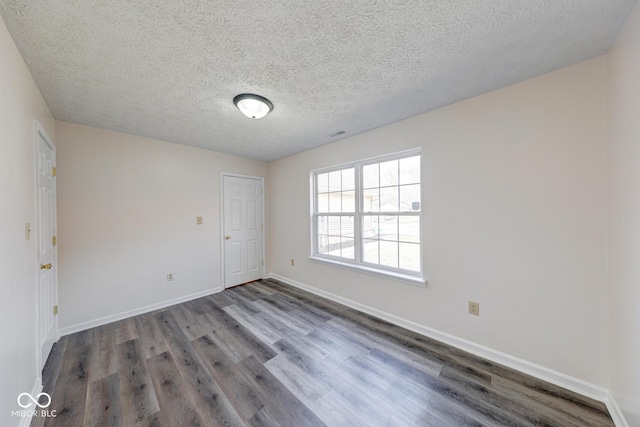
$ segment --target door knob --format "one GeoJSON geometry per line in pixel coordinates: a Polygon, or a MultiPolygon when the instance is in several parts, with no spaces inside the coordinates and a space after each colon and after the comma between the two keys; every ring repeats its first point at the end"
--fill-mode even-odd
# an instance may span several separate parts
{"type": "Polygon", "coordinates": [[[225,238],[227,240],[229,240],[231,237],[232,236],[226,235],[225,238]]]}
{"type": "Polygon", "coordinates": [[[46,264],[41,264],[40,268],[43,269],[48,269],[46,270],[52,269],[52,264],[50,263],[46,264]]]}

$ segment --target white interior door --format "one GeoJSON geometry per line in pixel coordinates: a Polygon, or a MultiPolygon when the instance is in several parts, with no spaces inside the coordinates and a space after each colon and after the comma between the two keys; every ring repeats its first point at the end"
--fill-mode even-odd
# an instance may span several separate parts
{"type": "Polygon", "coordinates": [[[258,179],[223,175],[223,216],[224,260],[224,284],[226,288],[263,278],[263,231],[262,180],[258,179]]]}
{"type": "Polygon", "coordinates": [[[37,225],[38,275],[39,280],[38,297],[38,341],[41,351],[39,363],[41,370],[45,363],[53,345],[58,340],[57,316],[57,276],[56,227],[56,194],[55,169],[55,147],[42,128],[38,125],[37,132],[37,225]]]}

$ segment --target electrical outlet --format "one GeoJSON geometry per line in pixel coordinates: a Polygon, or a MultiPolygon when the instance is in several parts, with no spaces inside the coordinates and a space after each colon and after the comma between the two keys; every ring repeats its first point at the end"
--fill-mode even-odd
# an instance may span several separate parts
{"type": "Polygon", "coordinates": [[[173,273],[167,273],[167,281],[172,281],[174,280],[174,276],[173,273]]]}
{"type": "Polygon", "coordinates": [[[479,316],[479,303],[471,301],[469,301],[468,304],[468,310],[469,314],[476,315],[474,316],[479,316]]]}
{"type": "Polygon", "coordinates": [[[291,266],[295,266],[295,261],[296,260],[292,259],[291,259],[290,263],[291,261],[291,266]]]}
{"type": "Polygon", "coordinates": [[[196,224],[198,225],[202,225],[203,223],[203,217],[201,216],[197,216],[196,219],[196,224]]]}

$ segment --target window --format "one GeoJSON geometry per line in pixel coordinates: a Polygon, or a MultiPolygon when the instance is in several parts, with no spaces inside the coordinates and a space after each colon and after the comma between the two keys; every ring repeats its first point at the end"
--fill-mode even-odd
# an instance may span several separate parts
{"type": "Polygon", "coordinates": [[[313,199],[312,204],[312,259],[353,267],[376,273],[382,273],[422,283],[421,213],[420,150],[405,152],[312,172],[313,199]]]}

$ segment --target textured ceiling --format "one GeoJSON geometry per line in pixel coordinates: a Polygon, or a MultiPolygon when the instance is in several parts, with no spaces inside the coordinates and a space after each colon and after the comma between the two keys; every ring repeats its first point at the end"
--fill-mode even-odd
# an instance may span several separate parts
{"type": "Polygon", "coordinates": [[[125,0],[0,0],[0,12],[55,118],[263,160],[273,160],[339,139],[328,136],[344,129],[346,137],[606,53],[634,0],[272,0],[268,1],[238,0],[202,1],[166,0],[131,1],[125,0]],[[247,91],[270,98],[276,109],[264,119],[254,121],[243,116],[232,103],[233,96],[247,91]]]}

